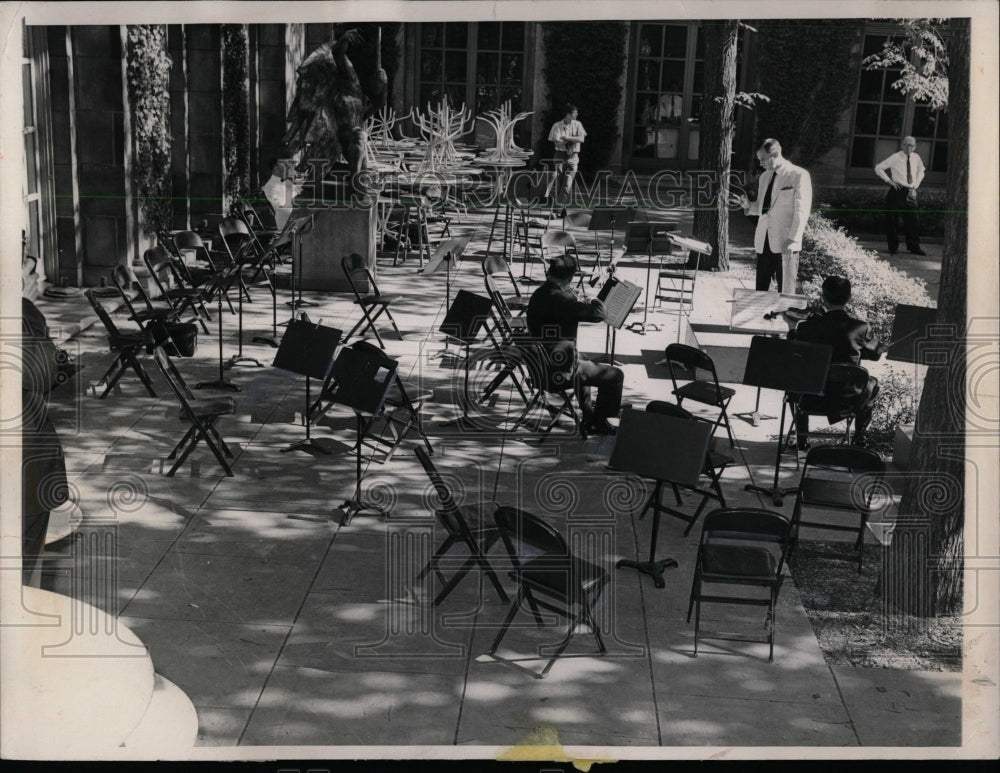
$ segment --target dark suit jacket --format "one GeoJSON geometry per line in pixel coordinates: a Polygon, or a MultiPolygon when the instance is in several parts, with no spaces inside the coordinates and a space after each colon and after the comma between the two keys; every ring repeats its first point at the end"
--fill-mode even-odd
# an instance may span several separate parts
{"type": "Polygon", "coordinates": [[[869,323],[851,317],[843,310],[838,309],[812,315],[798,324],[789,337],[797,340],[833,346],[832,362],[860,365],[862,359],[877,360],[887,348],[871,330],[869,323]]]}
{"type": "Polygon", "coordinates": [[[578,323],[604,320],[603,313],[599,307],[589,302],[579,301],[570,289],[561,287],[551,281],[547,281],[531,295],[526,312],[528,328],[533,338],[541,342],[548,353],[551,365],[558,370],[570,373],[575,372],[576,362],[576,343],[578,323]]]}

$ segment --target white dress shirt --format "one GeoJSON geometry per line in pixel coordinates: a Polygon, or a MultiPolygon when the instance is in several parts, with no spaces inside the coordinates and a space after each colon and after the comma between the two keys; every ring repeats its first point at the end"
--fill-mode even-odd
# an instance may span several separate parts
{"type": "Polygon", "coordinates": [[[884,181],[888,183],[892,180],[906,187],[917,189],[920,185],[924,177],[925,169],[923,162],[917,153],[913,152],[909,154],[910,169],[912,182],[907,183],[907,154],[902,151],[897,151],[874,167],[875,173],[884,181]]]}

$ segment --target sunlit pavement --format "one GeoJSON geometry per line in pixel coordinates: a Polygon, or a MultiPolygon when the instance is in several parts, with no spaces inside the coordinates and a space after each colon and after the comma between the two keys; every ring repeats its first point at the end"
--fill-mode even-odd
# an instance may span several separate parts
{"type": "MultiPolygon", "coordinates": [[[[658,590],[647,576],[613,566],[619,558],[646,558],[652,519],[636,517],[651,487],[606,469],[612,439],[576,437],[566,419],[544,440],[528,427],[504,433],[523,403],[507,381],[488,403],[469,408],[479,432],[441,426],[460,414],[461,357],[442,355],[445,275],[419,275],[416,253],[398,265],[380,258],[378,280],[384,293],[403,296],[391,309],[404,338],[381,326],[388,352],[410,384],[434,394],[420,409],[437,465],[459,500],[488,524],[492,510],[471,505],[482,500],[521,507],[552,521],[586,556],[613,574],[598,614],[609,652],[601,658],[588,631],[582,629],[544,680],[533,677],[545,663],[538,651],[563,637],[562,625],[536,628],[522,612],[494,659],[485,654],[508,607],[473,572],[436,608],[425,602],[441,585],[414,579],[444,535],[432,516],[434,494],[412,451],[420,439],[411,432],[389,462],[364,464],[362,498],[388,509],[388,517],[361,513],[343,526],[335,509],[355,492],[354,415],[337,406],[310,429],[330,455],[282,450],[304,436],[305,378],[271,368],[275,350],[250,340],[271,330],[271,296],[259,288],[244,309],[243,353],[262,362],[225,371],[238,386],[235,414],[218,425],[235,455],[231,479],[202,445],[171,479],[166,455],[184,432],[175,402],[150,358],[144,360],[160,398],[150,398],[132,373],[103,401],[90,386],[110,363],[103,329],[93,325],[83,299],[40,303],[60,338],[84,330],[66,345],[85,368],[53,393],[52,414],[65,449],[74,494],[84,517],[73,536],[49,546],[57,591],[79,596],[119,617],[148,647],[157,671],[185,691],[198,710],[201,746],[334,746],[460,745],[489,748],[484,754],[545,735],[568,747],[956,745],[961,737],[961,675],[827,667],[790,577],[780,597],[774,663],[767,663],[767,643],[701,640],[693,657],[693,625],[685,620],[700,522],[686,538],[683,521],[663,517],[657,555],[678,560],[658,590]]],[[[774,472],[778,419],[750,422],[758,390],[738,384],[730,408],[736,448],[718,431],[716,448],[735,457],[722,479],[728,506],[772,506],[771,498],[743,490],[750,481],[769,485],[774,472]]],[[[641,409],[652,399],[672,400],[669,374],[657,361],[678,334],[678,316],[659,308],[646,317],[661,329],[618,333],[615,353],[625,373],[625,402],[641,409]]],[[[698,275],[691,326],[728,324],[727,300],[741,282],[736,272],[698,275]]],[[[452,279],[452,288],[484,294],[481,266],[491,215],[472,215],[452,229],[473,239],[452,279]]],[[[763,609],[705,606],[702,628],[763,638],[763,609]]],[[[347,331],[359,317],[350,295],[306,292],[311,320],[347,331]]],[[[218,377],[218,344],[214,319],[193,358],[174,359],[189,385],[218,377]]],[[[605,325],[581,325],[580,349],[595,356],[605,351],[605,325]]],[[[618,275],[646,286],[645,256],[625,258],[618,275]]],[[[236,354],[236,317],[223,316],[224,358],[236,354]]],[[[800,473],[793,455],[784,455],[778,484],[793,487],[800,473]]],[[[514,594],[501,544],[489,554],[509,594],[514,594]]],[[[759,413],[778,417],[781,395],[762,392],[759,413]]],[[[476,396],[496,371],[473,368],[470,391],[476,396]]],[[[288,320],[287,291],[279,291],[278,322],[288,320]]],[[[690,211],[665,213],[690,231],[690,211]]],[[[683,510],[692,512],[699,498],[685,493],[683,510]]],[[[581,247],[592,246],[592,233],[578,232],[581,247]]],[[[536,280],[543,272],[537,260],[527,268],[536,280]]],[[[790,517],[793,495],[779,509],[790,517]]]]}

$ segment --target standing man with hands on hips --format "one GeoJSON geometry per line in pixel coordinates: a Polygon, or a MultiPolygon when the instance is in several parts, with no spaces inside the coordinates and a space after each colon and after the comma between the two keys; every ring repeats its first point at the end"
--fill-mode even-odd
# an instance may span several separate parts
{"type": "Polygon", "coordinates": [[[889,186],[886,199],[886,230],[888,250],[891,255],[896,255],[899,247],[898,218],[902,212],[905,240],[908,252],[912,254],[922,256],[926,254],[920,245],[919,230],[919,219],[916,193],[925,175],[925,167],[920,157],[915,151],[917,144],[913,136],[906,136],[901,141],[901,150],[893,154],[875,166],[873,171],[889,186]]]}
{"type": "Polygon", "coordinates": [[[743,207],[745,214],[759,216],[754,239],[754,247],[757,254],[756,291],[768,291],[773,277],[779,292],[795,293],[798,270],[798,261],[804,231],[810,212],[812,200],[811,178],[808,171],[793,164],[783,157],[780,143],[774,139],[765,139],[757,152],[757,157],[764,171],[760,178],[757,201],[751,202],[745,193],[733,198],[732,202],[743,207]]]}

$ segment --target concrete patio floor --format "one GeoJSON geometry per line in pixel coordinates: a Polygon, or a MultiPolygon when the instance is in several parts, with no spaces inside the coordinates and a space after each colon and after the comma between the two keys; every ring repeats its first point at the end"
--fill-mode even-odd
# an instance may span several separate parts
{"type": "MultiPolygon", "coordinates": [[[[566,747],[608,747],[612,756],[664,754],[646,747],[803,747],[953,747],[962,744],[962,674],[889,671],[826,665],[790,575],[779,600],[774,663],[767,663],[767,644],[704,640],[693,657],[693,627],[685,619],[700,523],[685,538],[681,521],[664,516],[657,554],[677,559],[662,590],[632,570],[613,568],[618,558],[646,558],[652,520],[636,518],[649,485],[605,469],[613,439],[575,437],[565,420],[546,440],[527,429],[503,433],[522,403],[508,383],[472,415],[486,431],[464,431],[440,425],[457,415],[463,370],[454,357],[441,357],[445,275],[418,276],[416,254],[397,267],[380,258],[378,280],[384,293],[403,296],[391,307],[404,339],[381,327],[387,349],[408,381],[434,393],[420,410],[437,465],[461,501],[515,505],[549,519],[613,576],[599,613],[609,652],[599,658],[591,635],[582,630],[544,680],[529,673],[540,669],[539,647],[559,642],[563,626],[536,628],[520,615],[495,660],[485,654],[508,607],[471,573],[441,605],[432,608],[414,577],[444,537],[432,516],[433,492],[412,451],[417,436],[411,434],[387,464],[365,463],[363,497],[388,509],[389,517],[361,514],[342,527],[330,512],[354,493],[354,416],[339,407],[311,429],[331,455],[281,451],[301,437],[305,379],[270,367],[275,350],[249,340],[271,330],[271,302],[265,291],[245,306],[243,352],[264,364],[226,371],[238,386],[235,414],[218,425],[236,456],[229,479],[202,445],[171,479],[165,457],[181,433],[176,404],[150,359],[146,362],[160,398],[150,398],[131,374],[103,401],[89,387],[110,361],[103,328],[88,326],[84,300],[40,303],[84,369],[52,394],[52,415],[64,446],[73,489],[84,517],[73,536],[50,545],[57,589],[115,613],[147,646],[157,671],[185,691],[198,710],[200,747],[256,747],[331,747],[374,747],[467,746],[469,756],[488,756],[546,733],[566,747]],[[111,535],[111,554],[87,551],[88,535],[111,535]]],[[[735,416],[753,411],[757,390],[736,384],[731,410],[736,448],[719,431],[717,447],[735,458],[722,479],[729,506],[772,506],[769,498],[744,491],[746,482],[771,482],[778,421],[753,423],[735,416]]],[[[642,335],[619,331],[616,352],[625,373],[625,402],[642,409],[652,399],[672,400],[667,369],[655,364],[677,335],[678,317],[658,310],[649,317],[663,329],[642,335]]],[[[471,214],[452,230],[473,236],[451,287],[483,294],[481,262],[489,228],[489,216],[471,214]]],[[[692,323],[719,323],[740,273],[698,275],[692,323]]],[[[306,292],[310,319],[348,331],[359,314],[348,295],[306,292]]],[[[706,605],[704,628],[763,636],[763,611],[706,605]]],[[[218,345],[214,320],[193,358],[174,359],[189,384],[216,378],[218,345]]],[[[605,326],[582,325],[580,349],[595,354],[605,351],[605,326]]],[[[626,259],[618,274],[645,286],[645,262],[626,259]]],[[[235,317],[223,316],[225,358],[236,353],[235,317]]],[[[792,456],[785,456],[779,482],[792,487],[800,474],[792,456]]],[[[781,396],[763,392],[760,413],[778,416],[781,396]]],[[[509,592],[502,545],[490,553],[509,592]]],[[[473,370],[471,391],[478,392],[494,372],[473,370]]],[[[668,213],[690,231],[690,211],[668,213]]],[[[698,500],[687,493],[684,508],[690,513],[698,500]]],[[[289,317],[281,292],[278,319],[289,317]]],[[[792,496],[780,510],[791,516],[792,496]]]]}

